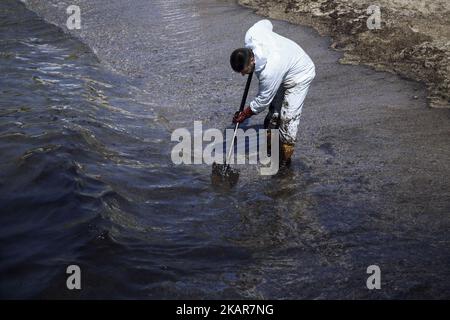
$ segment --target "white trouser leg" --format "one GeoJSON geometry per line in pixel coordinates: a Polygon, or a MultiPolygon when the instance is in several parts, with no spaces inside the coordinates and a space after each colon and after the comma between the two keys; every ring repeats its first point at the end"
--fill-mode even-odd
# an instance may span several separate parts
{"type": "Polygon", "coordinates": [[[280,133],[280,139],[282,143],[291,144],[295,144],[298,127],[300,120],[303,105],[311,82],[313,78],[312,78],[299,84],[292,88],[286,89],[284,99],[282,105],[280,119],[280,125],[279,129],[280,133]]]}

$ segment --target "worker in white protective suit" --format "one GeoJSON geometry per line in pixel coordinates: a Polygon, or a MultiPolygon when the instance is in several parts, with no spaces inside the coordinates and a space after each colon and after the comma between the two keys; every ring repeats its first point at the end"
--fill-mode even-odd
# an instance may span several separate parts
{"type": "Polygon", "coordinates": [[[243,111],[234,115],[233,122],[242,122],[253,115],[261,112],[270,106],[269,111],[264,123],[266,129],[279,129],[280,137],[280,165],[289,166],[294,148],[300,118],[304,101],[311,82],[315,76],[315,66],[311,59],[298,44],[274,32],[272,23],[268,20],[261,20],[253,25],[247,32],[245,36],[245,48],[236,49],[230,56],[230,63],[233,70],[244,75],[254,72],[259,80],[259,90],[257,95],[243,111]]]}

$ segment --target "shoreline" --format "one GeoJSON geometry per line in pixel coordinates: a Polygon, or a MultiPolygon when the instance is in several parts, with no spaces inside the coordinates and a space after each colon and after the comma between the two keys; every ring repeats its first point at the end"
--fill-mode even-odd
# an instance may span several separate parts
{"type": "Polygon", "coordinates": [[[381,0],[377,2],[380,8],[380,29],[369,29],[366,24],[370,14],[367,13],[367,8],[374,3],[367,0],[339,0],[335,1],[327,0],[237,0],[238,4],[244,7],[252,9],[259,15],[274,19],[283,20],[291,23],[313,27],[320,34],[330,36],[332,40],[331,48],[344,53],[343,57],[338,61],[343,64],[368,65],[378,71],[387,71],[425,84],[428,92],[428,106],[436,108],[450,108],[450,21],[449,17],[450,5],[441,0],[433,0],[426,4],[416,1],[397,0],[393,1],[381,0]]]}
{"type": "MultiPolygon", "coordinates": [[[[15,152],[29,160],[18,167],[12,157],[3,194],[9,195],[11,215],[18,211],[25,218],[5,229],[4,238],[15,244],[11,251],[9,284],[15,297],[52,298],[70,297],[66,287],[58,285],[58,272],[66,268],[64,257],[81,257],[87,278],[99,277],[100,283],[83,287],[84,298],[235,299],[370,299],[374,295],[366,289],[363,267],[377,263],[387,276],[382,295],[385,299],[447,299],[450,291],[449,257],[450,223],[448,194],[450,166],[448,109],[427,108],[425,85],[364,66],[337,64],[342,53],[330,49],[330,37],[322,37],[312,28],[274,20],[274,29],[305,47],[320,69],[308,94],[298,134],[298,142],[290,171],[285,177],[261,177],[253,166],[242,166],[238,184],[225,193],[211,186],[209,165],[179,166],[170,161],[171,134],[177,127],[190,129],[193,122],[200,119],[204,128],[226,129],[241,99],[246,78],[232,71],[228,63],[231,50],[241,45],[246,29],[262,18],[233,1],[193,0],[185,3],[163,0],[102,1],[76,0],[31,0],[29,6],[39,17],[81,40],[99,58],[99,65],[86,64],[86,77],[71,71],[55,74],[55,68],[77,68],[77,56],[44,64],[35,52],[62,54],[44,24],[32,29],[48,35],[42,38],[31,32],[19,32],[19,54],[27,53],[28,60],[5,59],[7,86],[3,100],[20,111],[10,115],[4,128],[12,132],[31,131],[30,140],[7,135],[3,146],[6,156],[15,152]],[[42,250],[30,256],[26,250],[36,237],[18,243],[14,230],[29,230],[34,217],[43,233],[36,232],[42,250]],[[83,17],[81,30],[66,30],[66,6],[79,5],[83,17]],[[42,274],[42,288],[33,292],[19,284],[42,274]],[[104,65],[113,69],[127,81],[116,83],[114,75],[97,78],[104,65]],[[40,131],[49,132],[51,140],[35,136],[40,131]],[[31,197],[13,197],[22,188],[31,197]],[[36,75],[53,81],[35,84],[36,75]],[[69,87],[71,77],[82,85],[69,87]],[[26,268],[31,263],[46,268],[26,268]],[[38,113],[32,118],[25,108],[38,113]],[[55,199],[55,190],[65,193],[55,199]]],[[[264,113],[249,120],[241,129],[258,128],[264,120],[264,113]]],[[[17,31],[6,23],[3,27],[13,40],[17,31]]],[[[249,95],[256,94],[258,83],[253,81],[249,95]]]]}

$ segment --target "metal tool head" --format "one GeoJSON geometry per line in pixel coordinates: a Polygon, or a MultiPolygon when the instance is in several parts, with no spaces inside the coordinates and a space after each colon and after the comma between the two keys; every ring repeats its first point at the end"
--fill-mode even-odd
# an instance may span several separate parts
{"type": "Polygon", "coordinates": [[[239,176],[239,171],[230,167],[230,165],[226,164],[218,164],[214,162],[212,166],[212,170],[211,179],[213,185],[220,186],[228,187],[230,188],[234,186],[238,182],[239,176]]]}

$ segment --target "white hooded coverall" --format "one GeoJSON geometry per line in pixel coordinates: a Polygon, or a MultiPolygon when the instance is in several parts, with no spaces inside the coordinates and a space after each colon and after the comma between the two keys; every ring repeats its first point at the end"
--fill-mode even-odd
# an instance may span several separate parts
{"type": "MultiPolygon", "coordinates": [[[[254,72],[259,80],[259,90],[257,95],[250,103],[251,110],[256,114],[260,113],[268,107],[272,103],[281,103],[279,133],[281,142],[289,144],[295,144],[303,104],[311,82],[315,76],[315,68],[314,64],[310,58],[298,44],[272,31],[273,27],[272,23],[268,20],[264,19],[254,24],[247,32],[245,36],[245,47],[252,49],[255,57],[255,68],[254,72]],[[273,101],[276,95],[280,96],[273,101]]],[[[280,107],[274,106],[279,111],[280,107]]]]}

